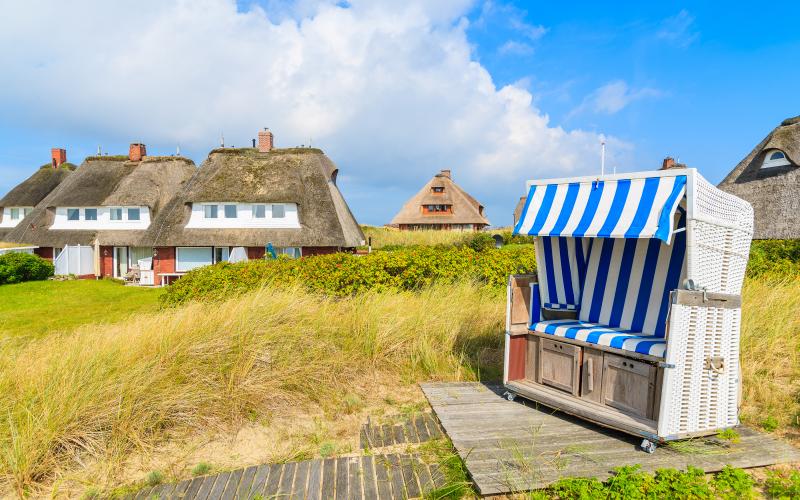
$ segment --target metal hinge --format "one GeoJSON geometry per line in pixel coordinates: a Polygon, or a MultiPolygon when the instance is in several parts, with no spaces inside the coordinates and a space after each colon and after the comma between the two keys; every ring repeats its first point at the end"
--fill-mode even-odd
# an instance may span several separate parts
{"type": "Polygon", "coordinates": [[[676,365],[671,363],[662,362],[658,362],[658,367],[663,368],[676,368],[676,365]]]}

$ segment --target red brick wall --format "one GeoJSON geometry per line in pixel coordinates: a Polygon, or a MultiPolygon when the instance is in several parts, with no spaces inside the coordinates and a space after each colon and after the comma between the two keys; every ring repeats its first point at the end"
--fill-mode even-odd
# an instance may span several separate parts
{"type": "Polygon", "coordinates": [[[40,247],[35,249],[34,250],[34,254],[44,259],[51,261],[53,260],[53,247],[40,247]]]}
{"type": "Polygon", "coordinates": [[[101,277],[113,277],[113,246],[100,246],[100,273],[101,277]]]}
{"type": "Polygon", "coordinates": [[[339,247],[302,247],[302,256],[322,255],[331,254],[335,253],[339,251],[339,247]]]}
{"type": "Polygon", "coordinates": [[[153,257],[153,268],[155,276],[156,284],[160,284],[160,280],[159,273],[175,273],[175,247],[155,247],[153,252],[157,254],[153,257]]]}
{"type": "Polygon", "coordinates": [[[263,259],[265,254],[265,247],[248,247],[247,250],[248,260],[256,260],[263,259]]]}

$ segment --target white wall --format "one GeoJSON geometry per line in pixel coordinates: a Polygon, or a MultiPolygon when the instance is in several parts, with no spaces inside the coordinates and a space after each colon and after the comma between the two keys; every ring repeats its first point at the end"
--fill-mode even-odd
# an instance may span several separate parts
{"type": "Polygon", "coordinates": [[[149,208],[145,206],[137,207],[127,207],[57,207],[54,221],[50,229],[57,230],[138,230],[147,229],[150,224],[150,217],[149,208]],[[131,221],[127,220],[127,208],[140,208],[140,220],[136,221],[131,221]],[[68,208],[79,208],[80,212],[80,220],[71,221],[67,219],[67,212],[68,208]],[[97,211],[97,220],[85,220],[85,208],[95,208],[97,211]],[[122,220],[111,220],[111,208],[123,208],[122,220]]]}
{"type": "Polygon", "coordinates": [[[265,206],[265,218],[253,218],[253,206],[258,204],[245,204],[230,202],[204,202],[192,204],[191,218],[185,228],[222,228],[235,229],[258,228],[300,228],[297,204],[291,203],[273,204],[284,206],[285,218],[272,218],[272,204],[259,204],[265,206]],[[218,205],[217,219],[205,219],[205,205],[218,205]],[[224,205],[237,205],[237,218],[225,218],[224,205]]]}
{"type": "Polygon", "coordinates": [[[24,217],[26,208],[28,210],[32,210],[34,207],[3,207],[2,214],[2,218],[0,218],[0,228],[12,228],[19,224],[24,217]],[[18,210],[19,214],[19,218],[11,220],[11,212],[12,208],[18,210]]]}

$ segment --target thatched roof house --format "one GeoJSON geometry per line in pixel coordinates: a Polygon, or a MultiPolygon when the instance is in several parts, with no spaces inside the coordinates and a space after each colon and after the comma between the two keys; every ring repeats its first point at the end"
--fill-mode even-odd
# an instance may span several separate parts
{"type": "Polygon", "coordinates": [[[53,162],[41,166],[36,172],[24,181],[13,188],[4,196],[0,200],[0,241],[4,241],[10,230],[20,224],[26,215],[75,170],[76,166],[66,161],[66,151],[62,149],[52,149],[53,162]]]}
{"type": "Polygon", "coordinates": [[[338,169],[321,150],[312,148],[269,149],[261,150],[254,148],[221,148],[213,150],[192,179],[176,195],[154,221],[145,238],[155,246],[204,246],[263,247],[271,243],[275,247],[303,248],[303,256],[314,252],[315,248],[337,249],[357,247],[364,244],[365,237],[336,185],[338,169]],[[228,223],[224,209],[232,207],[233,216],[228,223]],[[205,218],[207,207],[213,207],[213,220],[205,218]],[[280,206],[281,218],[273,217],[280,206]]]}
{"type": "MultiPolygon", "coordinates": [[[[103,224],[103,218],[95,210],[92,221],[83,221],[86,208],[93,210],[109,207],[141,207],[149,217],[153,219],[181,186],[186,181],[196,172],[193,161],[180,157],[144,157],[132,162],[130,156],[98,156],[89,158],[36,206],[23,223],[14,228],[6,237],[8,241],[29,243],[42,247],[63,247],[67,245],[94,245],[102,233],[103,244],[126,244],[144,235],[144,231],[129,230],[117,231],[109,229],[114,225],[103,224]],[[77,210],[80,220],[76,220],[75,228],[58,223],[62,210],[77,210]]],[[[144,217],[140,210],[139,217],[144,217]]]]}
{"type": "Polygon", "coordinates": [[[484,208],[477,200],[467,193],[453,181],[450,170],[443,170],[437,174],[418,192],[406,202],[398,213],[391,221],[391,225],[397,226],[402,230],[431,229],[460,230],[478,230],[490,224],[483,213],[484,208]]]}
{"type": "Polygon", "coordinates": [[[800,116],[785,120],[761,141],[725,178],[718,187],[723,190],[740,197],[752,204],[755,212],[755,230],[754,237],[758,239],[800,239],[800,116]]]}

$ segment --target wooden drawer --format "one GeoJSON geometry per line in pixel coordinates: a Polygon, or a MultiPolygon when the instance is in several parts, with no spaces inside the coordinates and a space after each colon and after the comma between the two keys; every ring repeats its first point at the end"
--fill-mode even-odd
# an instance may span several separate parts
{"type": "Polygon", "coordinates": [[[533,335],[527,335],[527,352],[525,372],[525,378],[538,383],[539,382],[538,375],[539,344],[539,338],[533,335]]]}
{"type": "Polygon", "coordinates": [[[583,349],[581,377],[581,389],[580,394],[581,398],[586,399],[601,404],[603,403],[602,388],[604,353],[599,350],[588,348],[583,349]]]}
{"type": "Polygon", "coordinates": [[[578,396],[579,392],[581,357],[581,347],[561,342],[540,338],[539,343],[538,370],[538,383],[556,388],[578,396]]]}
{"type": "Polygon", "coordinates": [[[603,403],[627,413],[651,419],[653,415],[653,406],[655,397],[657,368],[649,364],[605,352],[604,357],[602,387],[603,403]]]}

